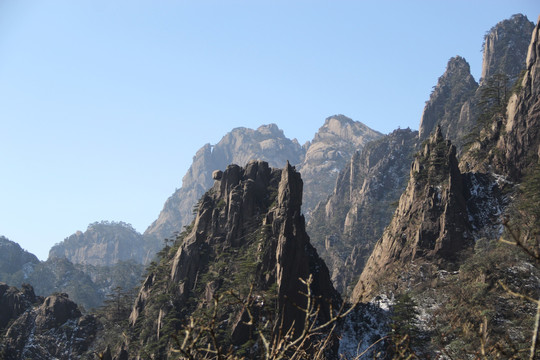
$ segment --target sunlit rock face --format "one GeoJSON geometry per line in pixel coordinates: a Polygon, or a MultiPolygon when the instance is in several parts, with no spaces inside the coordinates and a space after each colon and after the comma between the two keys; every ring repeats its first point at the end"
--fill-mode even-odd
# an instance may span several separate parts
{"type": "Polygon", "coordinates": [[[99,266],[110,266],[116,264],[121,261],[134,260],[139,263],[143,263],[147,255],[145,250],[145,246],[142,235],[135,230],[131,225],[120,222],[98,222],[90,224],[85,232],[78,231],[61,242],[52,247],[49,253],[49,259],[56,258],[66,258],[75,264],[79,264],[99,266]]]}
{"type": "Polygon", "coordinates": [[[174,238],[175,234],[181,232],[184,226],[190,224],[194,217],[193,209],[200,197],[213,185],[214,177],[213,170],[226,168],[230,164],[246,165],[250,160],[261,160],[266,161],[273,167],[283,167],[287,161],[293,164],[299,164],[303,159],[305,151],[295,139],[291,140],[286,137],[281,129],[274,124],[260,126],[256,130],[245,128],[237,128],[228,133],[215,145],[207,144],[198,150],[188,171],[182,179],[182,187],[178,189],[167,199],[159,216],[148,228],[144,234],[148,249],[147,262],[151,260],[153,255],[163,247],[163,239],[168,238],[174,238]]]}
{"type": "Polygon", "coordinates": [[[390,221],[399,197],[406,187],[411,164],[418,142],[418,132],[407,129],[399,129],[368,144],[360,151],[355,153],[342,171],[338,175],[333,193],[316,207],[308,224],[308,232],[314,244],[330,269],[334,285],[342,294],[347,292],[348,288],[358,277],[376,242],[380,237],[385,227],[390,221]]]}
{"type": "Polygon", "coordinates": [[[509,19],[502,21],[497,24],[486,34],[484,39],[482,71],[480,85],[484,85],[489,78],[496,74],[504,74],[508,76],[511,83],[514,83],[525,66],[525,60],[534,27],[534,23],[529,21],[527,17],[521,14],[516,14],[509,19]]]}
{"type": "Polygon", "coordinates": [[[344,168],[356,151],[360,151],[369,142],[380,138],[382,134],[371,129],[362,123],[351,119],[343,115],[336,115],[326,119],[324,124],[315,135],[312,141],[308,144],[305,157],[298,167],[304,181],[304,211],[309,218],[313,210],[319,202],[331,194],[340,170],[344,168]]]}
{"type": "MultiPolygon", "coordinates": [[[[281,320],[279,325],[285,329],[294,328],[297,335],[303,330],[305,314],[296,305],[306,306],[306,297],[300,293],[307,289],[300,279],[314,278],[311,288],[320,309],[318,316],[321,322],[330,318],[330,306],[338,306],[341,298],[332,285],[327,267],[314,249],[305,230],[305,221],[301,211],[303,183],[299,173],[288,162],[283,169],[271,168],[265,161],[251,161],[244,167],[229,165],[215,180],[213,187],[203,195],[198,203],[195,219],[174,248],[161,258],[159,266],[149,274],[137,297],[130,318],[130,326],[153,329],[148,337],[136,339],[145,345],[166,335],[161,324],[172,317],[179,320],[191,314],[193,310],[212,306],[214,297],[232,288],[235,292],[252,287],[250,291],[253,297],[263,299],[273,298],[276,303],[274,316],[281,320]]],[[[254,329],[246,324],[247,314],[244,309],[231,310],[219,327],[229,333],[233,344],[241,345],[248,341],[254,329]]]]}
{"type": "Polygon", "coordinates": [[[470,67],[466,60],[460,56],[456,56],[449,60],[445,73],[439,78],[438,82],[425,105],[420,124],[419,135],[421,141],[427,139],[437,126],[440,126],[443,134],[447,138],[453,141],[460,139],[472,126],[471,119],[465,117],[461,118],[462,108],[466,101],[472,97],[477,89],[478,85],[470,73],[470,67]]]}
{"type": "Polygon", "coordinates": [[[384,278],[388,281],[399,276],[399,268],[403,265],[417,259],[421,258],[442,264],[455,261],[459,252],[473,243],[472,230],[467,209],[464,180],[458,168],[455,147],[443,138],[440,128],[437,128],[412,163],[409,182],[405,191],[401,196],[392,220],[375,246],[373,252],[367,262],[352,295],[354,299],[368,299],[376,293],[378,280],[384,278]]]}

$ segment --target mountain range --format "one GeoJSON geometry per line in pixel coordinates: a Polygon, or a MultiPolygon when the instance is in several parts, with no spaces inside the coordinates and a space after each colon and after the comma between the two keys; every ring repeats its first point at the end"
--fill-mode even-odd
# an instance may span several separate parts
{"type": "Polygon", "coordinates": [[[158,218],[141,235],[126,223],[96,222],[55,245],[44,263],[4,237],[0,243],[0,306],[1,356],[6,359],[91,358],[96,353],[103,359],[155,358],[179,359],[295,358],[299,359],[378,358],[398,359],[415,358],[538,358],[538,319],[534,320],[540,295],[540,207],[540,29],[519,13],[493,26],[484,37],[482,77],[477,83],[465,58],[453,56],[426,103],[418,131],[399,129],[385,135],[343,115],[329,116],[310,142],[302,145],[285,137],[277,125],[234,129],[214,145],[206,144],[197,152],[180,188],[168,198],[158,218]]]}

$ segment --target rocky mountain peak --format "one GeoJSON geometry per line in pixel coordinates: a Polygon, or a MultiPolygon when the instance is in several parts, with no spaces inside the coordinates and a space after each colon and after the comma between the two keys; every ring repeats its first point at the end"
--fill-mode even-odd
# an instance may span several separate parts
{"type": "Polygon", "coordinates": [[[475,139],[461,158],[461,168],[468,171],[476,171],[485,172],[494,171],[509,177],[513,181],[520,181],[523,174],[527,172],[528,168],[537,162],[540,155],[540,143],[539,139],[540,115],[539,106],[540,90],[540,60],[538,56],[540,52],[539,29],[537,24],[532,34],[527,54],[525,70],[522,74],[521,82],[515,86],[507,103],[506,107],[490,113],[475,139]]]}
{"type": "Polygon", "coordinates": [[[355,152],[359,151],[368,143],[381,137],[382,134],[371,129],[361,122],[355,121],[343,115],[337,115],[326,118],[324,125],[317,132],[307,148],[304,160],[298,166],[300,172],[304,181],[304,211],[310,216],[312,211],[319,202],[332,192],[338,173],[348,162],[355,152]]]}
{"type": "Polygon", "coordinates": [[[537,163],[540,156],[540,65],[540,26],[538,23],[533,31],[526,59],[526,70],[518,90],[509,98],[504,126],[504,130],[499,138],[494,152],[496,160],[501,164],[501,170],[508,174],[514,179],[519,179],[533,163],[537,163]]]}
{"type": "Polygon", "coordinates": [[[314,211],[308,225],[308,231],[314,244],[331,270],[334,286],[343,293],[359,275],[375,243],[381,236],[385,226],[389,223],[399,197],[406,187],[410,167],[418,140],[418,132],[407,129],[399,129],[367,144],[361,151],[355,153],[351,159],[337,177],[334,190],[328,199],[321,201],[314,211]]]}
{"type": "Polygon", "coordinates": [[[20,271],[24,272],[25,270],[29,270],[33,264],[38,264],[39,262],[38,258],[34,255],[22,249],[20,245],[0,235],[0,281],[5,281],[12,275],[20,271]]]}
{"type": "Polygon", "coordinates": [[[199,199],[213,184],[212,172],[216,169],[223,169],[229,164],[238,164],[243,166],[252,160],[260,160],[267,161],[271,166],[282,167],[288,161],[294,164],[300,163],[304,157],[305,151],[296,140],[289,140],[275,124],[261,126],[255,130],[242,127],[234,129],[228,133],[215,145],[207,144],[200,149],[194,157],[192,165],[182,180],[182,187],[176,191],[166,202],[157,220],[148,227],[144,234],[146,241],[153,244],[153,253],[157,252],[161,247],[165,238],[174,238],[174,234],[181,231],[183,227],[189,224],[193,218],[193,207],[199,199]]]}
{"type": "Polygon", "coordinates": [[[3,356],[7,359],[29,359],[42,360],[53,359],[65,360],[82,357],[92,342],[99,327],[97,320],[94,316],[82,316],[76,304],[70,300],[66,294],[61,293],[53,294],[45,299],[34,296],[32,287],[26,284],[21,291],[11,287],[2,294],[3,284],[0,284],[0,314],[8,313],[14,308],[5,305],[11,299],[21,307],[22,311],[18,311],[17,316],[12,317],[13,321],[6,330],[3,340],[3,356]]]}
{"type": "Polygon", "coordinates": [[[376,245],[353,292],[353,297],[367,299],[375,293],[377,280],[384,276],[390,278],[397,275],[400,268],[418,259],[428,259],[443,266],[448,262],[455,261],[458,253],[472,243],[471,227],[468,216],[464,180],[458,168],[455,146],[443,138],[441,127],[437,127],[434,133],[424,144],[411,166],[410,179],[405,191],[401,196],[398,206],[390,223],[385,230],[383,235],[376,245]]]}
{"type": "Polygon", "coordinates": [[[457,56],[449,59],[445,73],[440,78],[424,108],[420,124],[419,132],[419,136],[421,140],[427,139],[436,126],[441,126],[444,136],[451,139],[458,139],[463,135],[462,132],[470,126],[460,123],[460,113],[463,105],[474,93],[478,86],[470,72],[470,67],[466,60],[461,56],[457,56]]]}
{"type": "MultiPolygon", "coordinates": [[[[303,328],[302,314],[296,306],[304,304],[306,299],[298,291],[306,288],[299,279],[306,279],[311,275],[313,279],[312,289],[318,298],[337,301],[339,296],[332,286],[327,268],[310,243],[301,211],[303,182],[300,175],[288,161],[283,169],[272,169],[267,162],[253,160],[244,167],[230,165],[222,172],[214,172],[214,186],[200,199],[195,219],[188,232],[179,240],[178,249],[161,262],[168,271],[168,284],[165,289],[157,289],[164,278],[157,278],[154,272],[150,274],[140,292],[130,318],[133,327],[143,322],[156,329],[155,337],[160,337],[158,322],[185,311],[173,306],[163,305],[158,309],[153,308],[153,295],[166,293],[172,300],[166,304],[179,303],[182,309],[203,307],[209,305],[216,294],[222,294],[229,289],[242,293],[251,287],[253,296],[276,300],[277,315],[285,328],[294,326],[297,331],[303,328]],[[149,314],[161,313],[160,319],[149,318],[149,314]]],[[[227,315],[230,319],[222,324],[230,333],[233,343],[240,345],[250,338],[252,329],[244,323],[247,313],[236,310],[227,315]]],[[[325,301],[321,303],[320,319],[329,317],[329,303],[325,301]]]]}
{"type": "Polygon", "coordinates": [[[257,132],[264,135],[271,135],[283,137],[284,135],[283,130],[280,129],[276,124],[272,123],[267,125],[263,125],[257,128],[256,131],[257,132]]]}
{"type": "Polygon", "coordinates": [[[98,266],[108,266],[113,265],[119,262],[132,259],[140,263],[144,263],[148,255],[145,246],[142,235],[135,230],[131,225],[121,222],[113,222],[103,221],[90,224],[85,232],[78,231],[74,234],[66,238],[64,241],[53,246],[49,252],[49,258],[66,258],[75,264],[82,264],[98,266]]]}
{"type": "Polygon", "coordinates": [[[315,135],[311,144],[334,139],[342,141],[350,141],[355,145],[359,147],[363,146],[366,142],[365,138],[377,137],[379,133],[371,129],[364,124],[353,120],[342,114],[329,117],[325,119],[325,123],[323,125],[315,135]]]}
{"type": "Polygon", "coordinates": [[[509,19],[503,20],[490,29],[490,31],[485,35],[483,49],[483,60],[480,84],[484,85],[489,78],[496,74],[504,74],[508,76],[512,85],[518,77],[520,72],[525,66],[524,60],[526,56],[534,25],[527,17],[521,14],[516,14],[509,19]]]}

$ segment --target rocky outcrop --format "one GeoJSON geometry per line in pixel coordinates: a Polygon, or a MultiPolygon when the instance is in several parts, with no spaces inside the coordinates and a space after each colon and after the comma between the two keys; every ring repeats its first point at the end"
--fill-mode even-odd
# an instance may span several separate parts
{"type": "Polygon", "coordinates": [[[0,332],[2,332],[9,323],[14,320],[40,299],[35,295],[32,287],[27,284],[23,285],[20,290],[15,287],[8,285],[4,283],[0,283],[0,332]]]}
{"type": "Polygon", "coordinates": [[[445,72],[439,79],[424,108],[419,129],[419,136],[421,141],[427,139],[436,127],[440,126],[444,137],[454,141],[462,138],[471,128],[474,123],[468,122],[461,123],[465,118],[460,118],[461,109],[466,101],[473,96],[478,86],[470,72],[470,67],[464,58],[457,56],[450,59],[445,72]]]}
{"type": "Polygon", "coordinates": [[[0,281],[2,281],[13,285],[22,283],[26,281],[28,275],[36,264],[40,264],[38,258],[34,255],[22,249],[20,245],[0,235],[0,281]]]}
{"type": "MultiPolygon", "coordinates": [[[[82,316],[76,304],[69,300],[66,294],[55,294],[48,297],[36,306],[26,307],[25,311],[8,327],[2,342],[2,348],[4,359],[29,359],[44,360],[52,358],[66,360],[81,357],[89,347],[99,327],[96,319],[92,316],[82,316]]],[[[33,290],[28,287],[22,290],[29,296],[33,295],[33,290]]]]}
{"type": "Polygon", "coordinates": [[[320,202],[308,224],[308,231],[314,244],[331,270],[334,286],[343,293],[359,275],[376,242],[382,234],[384,227],[389,223],[400,195],[406,187],[410,166],[418,141],[418,132],[407,129],[399,130],[367,144],[361,152],[357,152],[339,174],[332,195],[326,200],[320,202]]]}
{"type": "Polygon", "coordinates": [[[145,240],[149,245],[149,253],[147,261],[152,260],[152,256],[163,247],[163,238],[174,238],[175,234],[181,232],[183,227],[194,219],[193,208],[202,195],[212,186],[214,179],[213,170],[222,169],[232,163],[244,165],[251,160],[257,159],[266,161],[272,166],[281,167],[288,161],[294,164],[300,163],[304,157],[304,150],[297,141],[288,139],[275,124],[261,126],[256,130],[245,128],[237,128],[228,133],[215,145],[207,144],[202,147],[193,158],[192,164],[182,181],[182,187],[176,191],[166,202],[157,220],[152,223],[144,233],[145,240]]]}
{"type": "Polygon", "coordinates": [[[421,141],[428,138],[437,125],[441,127],[444,137],[451,140],[459,152],[471,141],[466,136],[478,126],[477,120],[486,103],[483,94],[495,75],[504,74],[507,78],[507,92],[511,88],[525,66],[525,59],[530,36],[534,26],[524,15],[518,14],[495,25],[485,36],[483,56],[482,73],[479,86],[471,75],[468,63],[460,56],[453,57],[449,60],[446,71],[439,79],[424,109],[419,130],[421,141]]]}
{"type": "MultiPolygon", "coordinates": [[[[32,254],[22,250],[18,244],[1,237],[0,239],[0,263],[0,282],[4,282],[9,285],[25,288],[25,284],[31,285],[36,294],[40,296],[48,296],[57,292],[69,294],[70,298],[78,304],[88,310],[101,306],[107,295],[111,294],[116,287],[131,289],[140,284],[140,278],[144,270],[144,266],[132,260],[126,261],[119,260],[110,266],[103,266],[87,264],[74,264],[67,258],[63,256],[59,257],[52,256],[46,261],[41,262],[32,254]]],[[[68,239],[72,239],[56,246],[53,251],[63,250],[68,254],[81,256],[77,258],[83,260],[93,252],[95,255],[93,259],[103,260],[110,259],[111,254],[99,254],[99,243],[92,243],[93,240],[102,239],[109,248],[118,249],[122,247],[111,244],[116,241],[122,243],[122,232],[133,233],[134,229],[126,229],[126,225],[120,224],[95,224],[91,225],[85,234],[79,233],[68,239]],[[97,230],[93,227],[104,227],[106,230],[97,230]],[[92,242],[88,244],[84,243],[85,238],[92,242]],[[73,238],[81,242],[76,243],[72,242],[73,238]],[[87,254],[82,249],[88,249],[87,254]]],[[[137,251],[136,247],[142,248],[139,242],[130,252],[137,251]]],[[[123,241],[123,247],[130,247],[127,243],[123,241]]],[[[142,238],[139,233],[138,237],[142,238]]]]}
{"type": "Polygon", "coordinates": [[[496,158],[500,159],[502,170],[513,179],[519,179],[530,165],[538,162],[540,155],[540,52],[540,25],[537,24],[533,32],[526,60],[526,70],[518,91],[510,98],[507,109],[503,132],[497,143],[495,154],[496,158]]]}
{"type": "MultiPolygon", "coordinates": [[[[534,26],[524,15],[518,14],[506,20],[499,22],[484,37],[482,72],[478,88],[473,96],[465,102],[461,108],[458,124],[464,128],[463,134],[468,135],[472,131],[477,131],[483,125],[478,123],[478,118],[486,111],[485,107],[490,101],[486,102],[485,95],[494,78],[502,75],[506,83],[501,85],[508,94],[524,69],[528,46],[534,26]]],[[[472,139],[457,138],[450,140],[457,141],[458,150],[461,150],[462,146],[470,143],[472,139]]]]}
{"type": "Polygon", "coordinates": [[[26,264],[31,263],[38,263],[39,261],[35,255],[28,252],[22,249],[20,245],[10,240],[3,236],[0,236],[0,273],[13,273],[23,268],[26,264]]]}
{"type": "Polygon", "coordinates": [[[502,21],[497,24],[485,35],[483,47],[483,56],[482,71],[480,85],[485,85],[488,79],[497,74],[505,74],[509,77],[510,83],[514,83],[525,66],[525,60],[530,40],[531,34],[534,28],[534,24],[521,14],[516,14],[509,19],[502,21]]]}
{"type": "Polygon", "coordinates": [[[361,150],[368,143],[381,137],[382,134],[371,129],[362,123],[353,120],[343,115],[334,115],[326,119],[324,124],[315,135],[312,141],[308,144],[305,157],[298,167],[304,181],[304,211],[309,219],[312,211],[320,201],[325,199],[333,190],[337,176],[349,161],[355,152],[361,150]]]}
{"type": "Polygon", "coordinates": [[[471,144],[468,150],[460,159],[460,168],[465,171],[494,172],[507,176],[510,180],[519,182],[522,176],[532,164],[536,163],[540,154],[539,128],[540,122],[540,104],[538,100],[540,96],[540,77],[539,73],[540,61],[538,57],[539,50],[538,29],[538,24],[533,32],[526,60],[526,68],[520,81],[515,88],[506,106],[492,112],[476,138],[471,144]]]}
{"type": "Polygon", "coordinates": [[[78,231],[61,242],[53,246],[49,252],[49,258],[58,258],[64,257],[76,264],[85,264],[97,266],[108,266],[113,265],[121,261],[134,260],[140,263],[144,262],[146,258],[145,244],[142,235],[135,230],[131,225],[121,222],[97,222],[89,225],[85,232],[78,231]]]}
{"type": "Polygon", "coordinates": [[[443,138],[441,130],[438,128],[416,157],[411,168],[410,179],[405,192],[401,195],[398,206],[390,223],[377,243],[365,266],[353,293],[353,299],[368,299],[376,293],[378,281],[384,277],[386,284],[396,280],[405,265],[419,259],[426,259],[441,266],[456,261],[458,252],[473,244],[472,227],[469,221],[466,200],[467,194],[463,177],[458,168],[455,147],[443,138]]]}
{"type": "MultiPolygon", "coordinates": [[[[274,324],[287,329],[293,326],[297,335],[303,328],[303,313],[296,307],[306,305],[306,297],[299,292],[307,289],[299,279],[313,278],[311,289],[320,306],[319,318],[322,322],[330,316],[329,304],[338,302],[340,297],[332,286],[327,268],[310,243],[301,211],[303,183],[298,172],[288,163],[283,170],[273,169],[266,162],[256,161],[247,164],[245,168],[235,165],[228,166],[214,185],[200,200],[194,222],[174,251],[169,253],[150,274],[139,294],[130,318],[132,326],[154,329],[153,339],[164,338],[163,324],[193,313],[196,309],[212,305],[216,295],[232,290],[240,294],[250,292],[253,299],[266,299],[260,303],[275,302],[271,317],[280,320],[274,324]],[[168,270],[166,284],[157,274],[168,270]],[[170,298],[160,304],[156,299],[157,295],[170,298]]],[[[245,324],[247,315],[244,310],[231,308],[224,316],[219,329],[227,329],[234,344],[240,345],[252,338],[252,329],[245,324]]],[[[146,339],[137,339],[144,344],[152,340],[146,339]]]]}
{"type": "Polygon", "coordinates": [[[193,218],[193,208],[204,192],[212,186],[214,180],[219,180],[220,173],[213,170],[223,168],[232,163],[244,165],[251,160],[266,160],[272,167],[281,167],[288,161],[292,164],[296,164],[301,172],[304,180],[304,212],[309,214],[314,207],[332,191],[338,173],[348,161],[354,152],[362,149],[364,145],[382,135],[363,124],[352,120],[342,115],[336,115],[326,119],[325,123],[319,130],[311,142],[301,147],[295,139],[289,140],[277,126],[273,124],[259,127],[257,130],[238,128],[225,135],[217,145],[206,144],[198,151],[189,170],[183,179],[182,186],[167,200],[159,217],[144,233],[145,240],[150,248],[147,260],[151,260],[150,254],[158,251],[162,247],[164,238],[174,238],[193,218]]]}

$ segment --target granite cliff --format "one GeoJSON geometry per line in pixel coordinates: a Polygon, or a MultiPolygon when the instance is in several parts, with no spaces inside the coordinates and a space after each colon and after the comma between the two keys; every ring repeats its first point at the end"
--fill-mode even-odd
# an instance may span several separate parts
{"type": "Polygon", "coordinates": [[[146,239],[152,239],[156,242],[155,253],[159,250],[165,238],[174,238],[174,234],[180,232],[184,226],[190,224],[193,219],[193,208],[199,199],[213,184],[212,173],[215,169],[222,169],[231,164],[245,165],[250,160],[257,159],[268,161],[271,166],[282,166],[288,161],[297,165],[303,157],[304,151],[297,141],[288,139],[275,124],[261,126],[257,129],[237,128],[228,133],[215,145],[206,144],[194,155],[192,164],[182,181],[182,187],[174,192],[167,200],[157,220],[152,223],[144,233],[146,239]]]}
{"type": "Polygon", "coordinates": [[[320,249],[321,255],[330,268],[334,285],[342,294],[357,279],[376,241],[382,234],[384,227],[390,222],[397,201],[406,186],[409,169],[418,141],[418,133],[409,129],[402,129],[391,133],[367,144],[361,152],[356,152],[343,170],[339,173],[333,193],[325,200],[321,201],[314,211],[308,225],[308,230],[316,247],[320,249]]]}
{"type": "Polygon", "coordinates": [[[510,83],[514,83],[518,79],[520,72],[525,68],[525,59],[531,39],[531,35],[535,26],[527,17],[521,14],[517,14],[509,18],[498,23],[488,31],[484,38],[482,71],[480,81],[480,85],[485,85],[488,79],[497,74],[504,74],[508,76],[510,83]]]}
{"type": "Polygon", "coordinates": [[[474,79],[470,72],[470,67],[466,60],[459,55],[450,59],[445,72],[438,80],[438,82],[425,105],[420,123],[419,137],[421,141],[427,139],[434,130],[437,125],[441,127],[444,136],[454,141],[461,138],[470,131],[472,124],[465,118],[460,117],[461,110],[465,102],[473,96],[478,87],[477,83],[474,79]]]}
{"type": "MultiPolygon", "coordinates": [[[[183,226],[188,225],[193,218],[193,209],[202,194],[212,186],[212,170],[226,167],[230,163],[244,165],[251,160],[266,160],[272,167],[282,167],[287,161],[296,165],[303,175],[304,183],[304,212],[309,215],[318,202],[331,193],[338,173],[348,161],[354,152],[360,150],[369,142],[378,138],[382,135],[363,124],[341,115],[336,115],[326,119],[324,124],[315,135],[312,141],[301,147],[296,140],[289,140],[275,124],[262,126],[255,130],[238,127],[227,134],[214,146],[207,144],[200,149],[194,157],[192,165],[183,179],[182,185],[166,202],[158,218],[144,233],[145,240],[156,253],[161,247],[165,238],[174,238],[174,234],[180,232],[183,226]]],[[[148,257],[147,262],[152,259],[148,257]]]]}
{"type": "Polygon", "coordinates": [[[439,124],[444,137],[452,141],[457,148],[458,154],[471,142],[470,134],[482,126],[477,119],[485,111],[486,101],[485,95],[497,77],[504,77],[504,84],[499,85],[509,93],[510,89],[517,80],[525,66],[527,51],[534,25],[526,16],[519,14],[497,24],[489,30],[484,39],[483,52],[482,74],[478,85],[471,75],[469,66],[464,58],[457,56],[449,60],[446,71],[440,78],[425,106],[419,128],[420,138],[424,141],[439,124]]]}
{"type": "Polygon", "coordinates": [[[343,115],[334,115],[326,119],[324,124],[318,131],[311,142],[305,146],[307,149],[305,157],[298,167],[304,181],[304,212],[310,217],[311,213],[320,201],[325,199],[332,191],[339,173],[349,161],[356,151],[360,151],[368,143],[381,137],[382,134],[371,129],[362,123],[353,120],[343,115]]]}
{"type": "Polygon", "coordinates": [[[145,245],[142,235],[135,230],[131,225],[121,222],[96,222],[89,225],[85,232],[78,231],[52,247],[49,252],[49,259],[56,258],[66,258],[75,264],[79,264],[99,266],[107,266],[115,264],[121,261],[134,260],[139,263],[143,263],[148,255],[145,249],[145,245]]]}
{"type": "MultiPolygon", "coordinates": [[[[214,173],[215,184],[199,201],[195,220],[174,246],[161,258],[161,262],[152,268],[139,294],[130,317],[131,326],[135,329],[144,328],[146,335],[137,336],[132,340],[158,356],[167,357],[173,344],[166,342],[165,332],[175,331],[166,325],[211,307],[216,296],[223,295],[232,290],[243,296],[249,295],[259,301],[252,315],[272,318],[276,321],[272,327],[274,334],[285,329],[293,329],[296,335],[304,329],[304,314],[297,306],[306,306],[306,297],[299,292],[307,290],[299,279],[308,279],[311,274],[313,280],[311,287],[313,298],[320,306],[319,320],[323,322],[331,317],[330,304],[338,305],[340,296],[334,289],[326,266],[310,243],[301,209],[303,184],[299,174],[288,162],[283,170],[270,168],[266,162],[254,161],[247,164],[245,168],[230,164],[224,172],[218,171],[214,173]],[[168,300],[158,302],[158,297],[168,300]]],[[[247,324],[249,318],[245,308],[222,305],[225,311],[218,316],[219,325],[236,346],[251,344],[245,350],[247,356],[254,356],[262,345],[254,346],[256,340],[255,329],[247,324]]]]}
{"type": "Polygon", "coordinates": [[[459,252],[473,244],[472,228],[467,209],[464,181],[458,167],[455,147],[443,138],[441,131],[438,127],[434,133],[416,156],[410,171],[410,179],[405,192],[401,195],[398,206],[391,221],[381,238],[376,244],[373,251],[366,264],[352,295],[354,299],[370,299],[376,291],[376,285],[382,278],[388,283],[402,272],[405,265],[418,259],[424,259],[444,265],[445,261],[451,263],[457,261],[459,252]]]}
{"type": "Polygon", "coordinates": [[[540,156],[540,32],[538,23],[533,32],[526,59],[526,69],[520,84],[509,100],[505,115],[504,128],[499,137],[496,147],[500,152],[496,151],[494,155],[496,159],[500,159],[502,170],[513,179],[520,179],[527,169],[537,163],[540,156]]]}
{"type": "MultiPolygon", "coordinates": [[[[174,238],[176,233],[181,232],[183,227],[191,223],[194,217],[193,209],[199,199],[213,185],[212,172],[216,169],[224,168],[231,163],[244,165],[251,160],[257,159],[267,161],[272,166],[281,167],[288,161],[294,164],[300,163],[304,156],[304,150],[296,140],[291,140],[284,136],[283,132],[274,124],[262,126],[255,130],[246,128],[237,128],[228,133],[215,145],[206,144],[198,150],[188,171],[182,181],[182,187],[167,199],[159,216],[148,228],[144,234],[145,241],[149,242],[154,254],[161,249],[165,238],[174,238]]],[[[153,259],[148,257],[147,262],[153,259]]]]}

